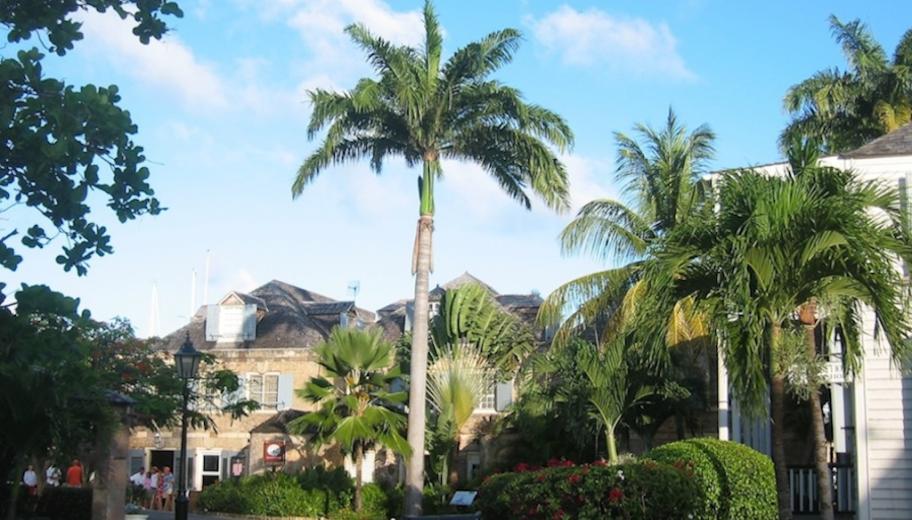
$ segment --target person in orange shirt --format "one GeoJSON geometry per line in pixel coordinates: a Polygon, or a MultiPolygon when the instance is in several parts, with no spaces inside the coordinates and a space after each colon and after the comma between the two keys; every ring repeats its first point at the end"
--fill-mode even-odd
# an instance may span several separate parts
{"type": "Polygon", "coordinates": [[[71,465],[67,470],[66,475],[66,485],[73,487],[81,487],[83,482],[83,469],[79,459],[74,459],[71,465]]]}

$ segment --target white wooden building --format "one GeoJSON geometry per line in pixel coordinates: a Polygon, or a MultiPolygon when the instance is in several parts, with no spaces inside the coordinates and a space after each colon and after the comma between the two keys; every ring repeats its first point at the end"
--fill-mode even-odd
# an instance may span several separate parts
{"type": "MultiPolygon", "coordinates": [[[[844,382],[838,344],[831,345],[827,374],[830,385],[829,419],[833,433],[832,445],[839,458],[848,462],[836,480],[842,482],[843,490],[836,493],[839,508],[854,512],[858,520],[912,519],[912,375],[903,372],[892,362],[888,345],[875,335],[873,311],[863,315],[864,343],[865,349],[863,367],[853,380],[844,382]]],[[[912,123],[845,155],[823,157],[822,164],[855,171],[864,180],[878,180],[896,187],[900,190],[904,211],[912,213],[909,202],[912,186],[912,123]]],[[[769,421],[749,422],[742,419],[730,394],[724,367],[720,358],[718,385],[720,438],[744,442],[766,453],[770,452],[769,421]]],[[[814,480],[810,470],[792,470],[792,494],[814,494],[814,480]]],[[[754,168],[773,175],[782,173],[788,164],[776,163],[754,168]]],[[[909,272],[905,266],[897,265],[908,276],[909,272]]]]}

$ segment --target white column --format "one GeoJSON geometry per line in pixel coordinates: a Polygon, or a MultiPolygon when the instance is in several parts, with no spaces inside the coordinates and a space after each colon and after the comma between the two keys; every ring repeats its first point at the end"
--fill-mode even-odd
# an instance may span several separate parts
{"type": "Polygon", "coordinates": [[[721,440],[730,440],[731,436],[729,424],[729,390],[728,377],[721,349],[717,349],[717,367],[718,419],[718,438],[721,440]]]}
{"type": "Polygon", "coordinates": [[[847,443],[845,427],[845,406],[844,399],[845,385],[833,383],[831,387],[830,415],[833,432],[834,445],[836,453],[843,453],[847,452],[847,443]]]}

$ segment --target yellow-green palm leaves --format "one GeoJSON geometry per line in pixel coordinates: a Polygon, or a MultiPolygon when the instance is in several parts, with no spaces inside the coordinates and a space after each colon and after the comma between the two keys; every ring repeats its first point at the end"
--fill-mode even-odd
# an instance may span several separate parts
{"type": "Polygon", "coordinates": [[[495,382],[495,374],[489,362],[476,346],[467,343],[448,345],[438,350],[428,370],[428,400],[437,416],[438,427],[445,427],[449,432],[450,437],[456,437],[477,407],[481,398],[495,382]]]}
{"type": "MultiPolygon", "coordinates": [[[[582,276],[561,286],[548,296],[540,310],[539,319],[548,325],[560,322],[567,309],[571,313],[563,320],[555,337],[555,345],[561,345],[579,331],[593,327],[603,339],[612,337],[625,325],[648,288],[640,283],[642,260],[648,257],[650,249],[659,238],[702,207],[704,185],[700,177],[713,153],[712,141],[715,135],[703,125],[689,133],[670,109],[665,124],[659,131],[642,124],[635,127],[640,141],[620,133],[614,134],[618,146],[617,177],[624,187],[623,193],[628,203],[610,199],[594,200],[585,205],[561,233],[560,240],[564,254],[590,254],[600,259],[617,261],[622,266],[582,276]]],[[[691,323],[684,334],[683,321],[699,318],[693,313],[683,312],[675,319],[682,338],[701,332],[702,325],[691,323]]]]}

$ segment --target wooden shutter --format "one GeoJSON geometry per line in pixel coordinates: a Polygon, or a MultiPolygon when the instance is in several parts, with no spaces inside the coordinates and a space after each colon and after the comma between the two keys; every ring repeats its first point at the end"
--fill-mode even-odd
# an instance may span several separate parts
{"type": "Polygon", "coordinates": [[[513,394],[512,396],[513,388],[513,380],[509,381],[501,382],[496,383],[495,392],[495,410],[499,412],[503,411],[512,404],[513,394]]]}
{"type": "Polygon", "coordinates": [[[283,373],[279,375],[278,382],[278,390],[277,411],[292,409],[294,391],[293,384],[293,375],[289,373],[283,373]]]}
{"type": "Polygon", "coordinates": [[[253,341],[256,337],[257,313],[257,308],[256,304],[247,304],[244,308],[242,331],[242,341],[253,341]]]}

